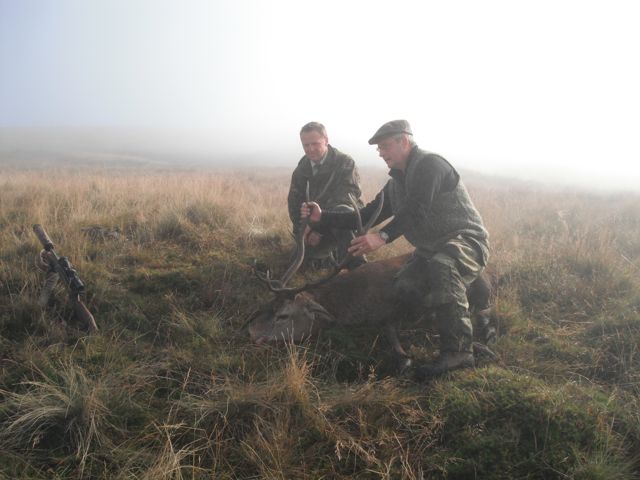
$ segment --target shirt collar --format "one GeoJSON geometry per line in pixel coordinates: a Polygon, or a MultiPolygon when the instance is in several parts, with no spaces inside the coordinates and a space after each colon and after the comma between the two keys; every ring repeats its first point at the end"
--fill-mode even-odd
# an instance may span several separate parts
{"type": "Polygon", "coordinates": [[[314,176],[314,169],[316,169],[316,174],[320,169],[326,162],[329,156],[330,152],[330,146],[327,150],[327,151],[321,160],[317,163],[314,162],[309,159],[308,158],[309,165],[308,176],[314,176]]]}
{"type": "Polygon", "coordinates": [[[328,148],[325,154],[319,162],[311,162],[311,165],[319,167],[323,165],[328,156],[329,151],[328,148]]]}

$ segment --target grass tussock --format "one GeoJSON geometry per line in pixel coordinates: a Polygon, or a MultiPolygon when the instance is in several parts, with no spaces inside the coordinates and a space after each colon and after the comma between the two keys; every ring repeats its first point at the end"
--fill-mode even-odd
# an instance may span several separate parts
{"type": "MultiPolygon", "coordinates": [[[[253,278],[250,267],[255,258],[279,273],[285,270],[293,244],[285,206],[289,172],[265,171],[194,172],[128,171],[41,172],[15,171],[0,174],[0,478],[123,478],[420,479],[426,478],[631,479],[640,473],[640,216],[637,196],[589,194],[466,182],[491,234],[493,270],[498,280],[492,319],[500,333],[495,348],[499,360],[422,385],[394,376],[389,349],[380,332],[366,325],[334,328],[315,340],[282,348],[252,346],[241,326],[249,314],[272,298],[253,278]],[[30,227],[42,222],[61,254],[68,255],[87,286],[86,302],[101,329],[90,337],[77,327],[63,290],[58,286],[46,310],[36,304],[44,276],[33,267],[39,245],[30,227]]],[[[417,360],[430,357],[437,344],[428,325],[401,325],[400,338],[417,360]]],[[[382,172],[363,172],[365,197],[370,199],[386,179],[382,172]]],[[[373,255],[374,259],[407,251],[408,245],[401,240],[373,255]]]]}
{"type": "Polygon", "coordinates": [[[46,456],[51,454],[68,455],[78,462],[80,471],[84,470],[89,455],[98,448],[109,448],[110,444],[106,432],[109,428],[109,420],[110,412],[107,406],[107,388],[98,382],[92,382],[81,368],[72,364],[61,365],[56,374],[48,374],[38,371],[36,380],[24,381],[19,384],[17,391],[0,391],[4,398],[3,407],[3,426],[0,443],[7,450],[31,450],[46,456]]]}

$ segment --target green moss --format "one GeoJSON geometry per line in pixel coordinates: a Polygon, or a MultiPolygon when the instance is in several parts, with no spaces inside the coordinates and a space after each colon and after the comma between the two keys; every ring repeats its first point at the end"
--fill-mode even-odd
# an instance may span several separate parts
{"type": "Polygon", "coordinates": [[[536,379],[493,368],[476,373],[463,373],[450,380],[438,382],[430,395],[431,405],[444,421],[442,443],[452,457],[458,459],[448,466],[448,478],[468,478],[475,475],[482,478],[558,478],[580,465],[584,456],[589,456],[595,445],[609,445],[608,453],[616,461],[625,462],[623,453],[616,449],[621,439],[611,433],[602,423],[603,406],[591,404],[595,411],[586,409],[590,399],[575,389],[553,388],[536,379]]]}

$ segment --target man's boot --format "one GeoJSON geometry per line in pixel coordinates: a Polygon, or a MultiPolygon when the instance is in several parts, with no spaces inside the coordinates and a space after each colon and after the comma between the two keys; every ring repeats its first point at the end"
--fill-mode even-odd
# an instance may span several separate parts
{"type": "Polygon", "coordinates": [[[420,367],[416,368],[415,375],[417,380],[424,381],[453,370],[475,366],[473,351],[473,329],[467,308],[455,303],[440,305],[435,311],[436,323],[440,337],[440,354],[434,361],[420,367]]]}
{"type": "Polygon", "coordinates": [[[475,366],[473,353],[465,351],[461,352],[447,351],[439,353],[441,354],[432,362],[416,368],[415,373],[416,380],[421,381],[425,381],[443,375],[443,374],[453,370],[471,367],[475,366]]]}

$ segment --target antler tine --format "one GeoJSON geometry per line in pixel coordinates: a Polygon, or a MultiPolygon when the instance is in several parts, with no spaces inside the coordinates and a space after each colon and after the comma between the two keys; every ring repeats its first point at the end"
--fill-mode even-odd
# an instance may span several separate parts
{"type": "MultiPolygon", "coordinates": [[[[355,200],[351,194],[349,194],[349,198],[351,202],[355,212],[356,216],[357,228],[357,232],[358,236],[362,236],[366,234],[369,227],[363,227],[362,223],[362,219],[361,215],[360,210],[355,200]]],[[[348,252],[347,254],[340,263],[335,265],[334,272],[325,280],[321,280],[320,284],[328,280],[334,276],[348,264],[354,257],[352,253],[348,252]]],[[[379,211],[376,217],[379,215],[379,211]]]]}
{"type": "Polygon", "coordinates": [[[285,287],[283,283],[280,280],[271,278],[270,271],[267,271],[266,274],[259,272],[254,266],[254,275],[261,281],[266,284],[267,288],[271,291],[277,294],[280,293],[289,293],[293,294],[298,293],[314,285],[308,284],[304,285],[300,287],[290,288],[292,287],[285,287]]]}
{"type": "Polygon", "coordinates": [[[356,214],[357,232],[359,236],[365,235],[368,231],[373,225],[379,216],[383,207],[384,203],[384,191],[382,191],[380,195],[380,200],[374,211],[372,215],[364,226],[363,225],[360,210],[354,197],[349,193],[349,199],[353,207],[356,214]]]}
{"type": "MultiPolygon", "coordinates": [[[[349,193],[349,197],[355,212],[356,216],[357,228],[359,236],[365,235],[375,222],[379,216],[383,207],[384,201],[384,191],[382,191],[380,195],[380,200],[372,215],[365,225],[363,226],[360,210],[354,197],[349,193]]],[[[336,273],[342,269],[354,256],[349,252],[346,257],[336,267],[336,273]]]]}
{"type": "Polygon", "coordinates": [[[380,215],[381,212],[384,205],[384,190],[382,190],[380,194],[380,200],[373,214],[367,222],[364,227],[364,233],[368,232],[368,231],[373,225],[376,221],[380,215]]]}
{"type": "MultiPolygon", "coordinates": [[[[305,253],[304,234],[309,222],[308,217],[301,221],[299,230],[295,236],[296,250],[296,254],[294,259],[285,272],[280,280],[276,280],[272,279],[269,272],[266,276],[256,271],[256,276],[267,285],[270,290],[277,293],[282,292],[294,291],[298,290],[284,287],[298,270],[303,262],[305,253]]],[[[306,202],[310,202],[310,184],[307,180],[305,191],[305,198],[306,202]]],[[[320,194],[318,198],[322,196],[326,191],[328,185],[326,185],[324,190],[320,194]]],[[[329,183],[333,177],[332,173],[329,183]]]]}
{"type": "Polygon", "coordinates": [[[360,236],[364,234],[363,225],[359,207],[355,199],[351,193],[349,193],[348,196],[350,202],[356,214],[357,230],[358,235],[360,236]]]}
{"type": "Polygon", "coordinates": [[[288,282],[298,270],[303,262],[305,253],[304,236],[304,232],[308,223],[305,219],[300,226],[300,231],[296,237],[296,255],[292,263],[283,275],[280,281],[281,285],[286,285],[288,282]]]}
{"type": "MultiPolygon", "coordinates": [[[[340,272],[353,257],[353,255],[349,253],[339,264],[335,264],[334,270],[330,275],[315,282],[309,283],[299,287],[294,288],[286,287],[286,285],[300,267],[303,261],[305,252],[304,237],[304,233],[309,222],[309,217],[302,220],[298,234],[296,237],[296,255],[293,262],[288,268],[280,280],[272,279],[269,271],[264,275],[254,269],[257,278],[264,282],[272,292],[278,293],[285,292],[294,294],[322,284],[328,281],[340,272]]],[[[383,207],[384,201],[384,192],[381,191],[380,200],[373,214],[364,226],[363,225],[359,207],[354,197],[349,193],[349,199],[356,215],[357,228],[357,232],[360,236],[366,234],[379,216],[383,207]]],[[[322,192],[316,197],[316,201],[323,196],[332,180],[335,173],[334,171],[322,192]]],[[[306,201],[310,202],[309,183],[307,180],[306,189],[306,201]]]]}
{"type": "MultiPolygon", "coordinates": [[[[303,262],[305,254],[304,234],[309,221],[308,217],[301,221],[300,227],[296,239],[296,255],[292,263],[284,273],[280,281],[281,286],[284,287],[298,270],[303,262]]],[[[305,196],[306,202],[310,202],[310,184],[307,179],[305,191],[305,196]]]]}
{"type": "Polygon", "coordinates": [[[262,282],[266,284],[269,289],[273,292],[277,292],[279,288],[281,288],[277,286],[280,284],[280,280],[276,280],[271,277],[271,272],[268,270],[264,273],[258,271],[258,269],[254,267],[253,270],[254,275],[262,282]]]}
{"type": "MultiPolygon", "coordinates": [[[[309,223],[309,219],[308,217],[302,220],[298,234],[296,237],[296,255],[291,265],[287,268],[280,281],[281,288],[284,289],[284,287],[291,279],[299,269],[304,259],[305,254],[304,233],[309,223]]],[[[336,174],[336,169],[331,174],[322,191],[316,196],[315,201],[319,202],[326,193],[336,174]]],[[[310,202],[310,183],[307,179],[305,191],[305,196],[306,202],[310,202]]]]}
{"type": "MultiPolygon", "coordinates": [[[[358,235],[365,235],[380,215],[384,202],[384,191],[381,191],[380,200],[372,216],[363,227],[360,210],[354,197],[349,193],[349,198],[356,214],[356,219],[358,227],[358,235]]],[[[337,275],[347,264],[354,257],[350,252],[339,264],[335,263],[334,271],[329,275],[315,282],[309,283],[297,288],[290,288],[282,290],[293,293],[298,293],[307,289],[321,285],[327,282],[337,275]]]]}

